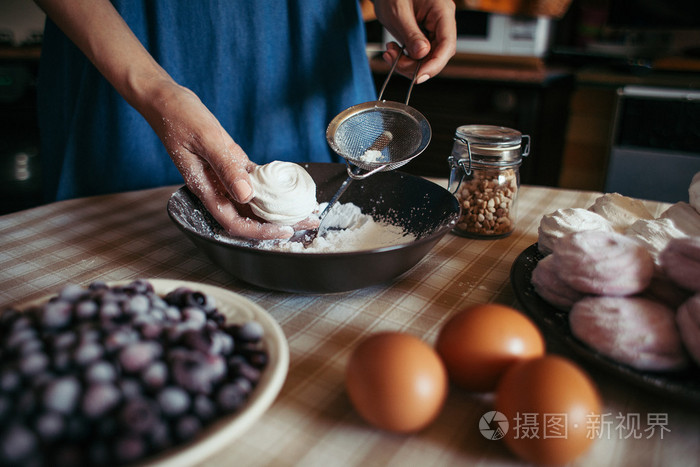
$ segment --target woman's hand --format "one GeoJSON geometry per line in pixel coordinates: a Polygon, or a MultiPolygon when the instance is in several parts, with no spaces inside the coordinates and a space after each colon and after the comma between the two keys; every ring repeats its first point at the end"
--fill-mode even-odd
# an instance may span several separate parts
{"type": "Polygon", "coordinates": [[[218,222],[232,235],[260,239],[289,238],[295,229],[314,228],[318,221],[306,220],[293,228],[260,222],[253,219],[247,203],[254,196],[247,173],[255,166],[193,92],[177,84],[153,58],[138,40],[111,3],[107,0],[36,0],[37,3],[81,50],[124,98],[143,115],[162,141],[189,188],[201,201],[218,222]]]}
{"type": "MultiPolygon", "coordinates": [[[[397,71],[406,77],[412,77],[418,60],[422,60],[419,75],[416,82],[421,83],[438,74],[456,52],[456,33],[455,4],[453,0],[375,0],[375,12],[378,19],[382,24],[405,48],[407,54],[399,60],[397,71]]],[[[383,57],[386,62],[392,63],[401,52],[401,46],[395,43],[389,43],[383,57]]]]}
{"type": "Polygon", "coordinates": [[[232,235],[260,239],[289,238],[295,230],[315,227],[318,221],[306,220],[292,228],[256,220],[247,204],[254,195],[248,175],[256,166],[233,140],[195,94],[188,89],[167,80],[157,86],[152,86],[157,89],[143,114],[161,140],[184,179],[187,186],[200,200],[217,221],[232,235]]]}

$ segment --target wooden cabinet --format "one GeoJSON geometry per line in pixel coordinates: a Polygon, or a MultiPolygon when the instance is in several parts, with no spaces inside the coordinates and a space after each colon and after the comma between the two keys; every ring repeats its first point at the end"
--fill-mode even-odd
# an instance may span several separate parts
{"type": "Polygon", "coordinates": [[[572,94],[568,127],[566,131],[565,144],[562,156],[562,168],[559,180],[559,186],[565,188],[602,191],[605,183],[605,171],[610,150],[610,138],[613,126],[616,96],[615,89],[611,88],[595,86],[578,86],[572,94]]]}
{"type": "Polygon", "coordinates": [[[629,85],[648,86],[664,89],[695,90],[700,89],[700,82],[696,73],[656,71],[639,74],[632,72],[618,71],[609,67],[583,67],[575,71],[576,85],[571,97],[570,113],[562,157],[562,168],[558,185],[563,188],[605,191],[611,152],[614,137],[615,117],[618,104],[620,90],[629,85]]]}

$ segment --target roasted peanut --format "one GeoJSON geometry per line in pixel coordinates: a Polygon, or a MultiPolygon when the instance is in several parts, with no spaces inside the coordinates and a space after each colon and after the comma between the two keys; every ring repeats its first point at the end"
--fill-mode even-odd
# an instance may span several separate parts
{"type": "Polygon", "coordinates": [[[513,169],[503,169],[500,170],[474,171],[469,177],[465,177],[455,195],[461,203],[462,213],[456,227],[459,232],[469,236],[502,236],[507,235],[515,229],[515,215],[514,206],[518,188],[517,172],[513,169]]]}

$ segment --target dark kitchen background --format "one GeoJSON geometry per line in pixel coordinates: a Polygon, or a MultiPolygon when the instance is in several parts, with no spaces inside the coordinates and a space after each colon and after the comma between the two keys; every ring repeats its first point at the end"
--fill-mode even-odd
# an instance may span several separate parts
{"type": "Polygon", "coordinates": [[[31,0],[1,0],[0,5],[0,214],[6,213],[34,206],[41,202],[41,185],[39,155],[39,135],[36,119],[36,79],[44,19],[44,15],[31,0]]]}
{"type": "MultiPolygon", "coordinates": [[[[402,169],[425,176],[447,177],[453,133],[459,125],[479,123],[502,125],[517,129],[532,137],[532,152],[521,168],[522,183],[602,191],[616,191],[626,195],[669,202],[685,200],[690,177],[700,170],[700,20],[693,0],[568,0],[532,1],[500,0],[458,0],[458,53],[441,75],[414,89],[410,104],[426,115],[435,133],[427,151],[402,169]]],[[[36,120],[36,81],[44,16],[31,0],[1,0],[0,5],[0,215],[41,204],[41,167],[39,161],[39,136],[36,120]]],[[[374,18],[370,2],[362,1],[369,39],[368,56],[379,87],[389,69],[377,57],[387,36],[374,18]]],[[[387,89],[386,99],[403,101],[409,80],[398,79],[387,89]]]]}

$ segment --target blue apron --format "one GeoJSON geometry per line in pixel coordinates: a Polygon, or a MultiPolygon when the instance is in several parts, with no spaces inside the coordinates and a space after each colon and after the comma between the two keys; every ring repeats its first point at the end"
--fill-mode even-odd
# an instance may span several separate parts
{"type": "MultiPolygon", "coordinates": [[[[377,98],[365,52],[365,34],[358,0],[219,0],[115,0],[114,4],[132,30],[157,61],[178,83],[192,89],[254,162],[262,164],[275,160],[331,162],[339,159],[328,147],[325,138],[326,126],[335,115],[350,106],[377,98]]],[[[39,75],[38,95],[42,166],[46,201],[183,183],[182,178],[159,140],[143,117],[127,104],[86,58],[49,19],[46,24],[39,75]]]]}

